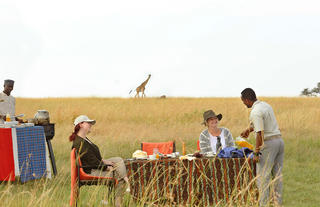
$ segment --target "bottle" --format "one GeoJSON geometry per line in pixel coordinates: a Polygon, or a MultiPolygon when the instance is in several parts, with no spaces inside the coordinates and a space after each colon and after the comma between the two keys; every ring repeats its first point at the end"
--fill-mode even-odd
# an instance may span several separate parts
{"type": "Polygon", "coordinates": [[[182,146],[182,154],[183,156],[186,155],[185,144],[183,141],[182,146]]]}
{"type": "Polygon", "coordinates": [[[6,115],[6,122],[10,122],[11,120],[10,114],[8,112],[6,115]]]}
{"type": "Polygon", "coordinates": [[[153,155],[155,155],[155,158],[158,159],[160,158],[159,152],[158,148],[154,148],[153,151],[153,155]]]}
{"type": "Polygon", "coordinates": [[[253,145],[248,142],[243,138],[241,137],[237,137],[235,143],[240,146],[242,147],[246,147],[252,150],[253,150],[254,146],[253,148],[253,145]]]}

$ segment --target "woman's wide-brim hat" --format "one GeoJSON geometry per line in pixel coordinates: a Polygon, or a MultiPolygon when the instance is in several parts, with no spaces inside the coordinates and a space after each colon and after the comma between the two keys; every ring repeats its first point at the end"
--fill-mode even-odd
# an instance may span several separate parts
{"type": "Polygon", "coordinates": [[[205,124],[208,119],[211,118],[216,118],[220,121],[222,118],[222,114],[218,114],[217,116],[213,110],[208,110],[203,113],[203,118],[204,120],[202,124],[205,124]]]}

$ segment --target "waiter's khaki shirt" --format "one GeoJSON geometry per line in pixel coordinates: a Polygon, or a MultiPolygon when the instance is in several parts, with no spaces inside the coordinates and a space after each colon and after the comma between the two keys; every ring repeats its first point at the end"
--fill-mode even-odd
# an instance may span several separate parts
{"type": "Polygon", "coordinates": [[[281,135],[275,115],[273,110],[271,106],[265,102],[257,100],[253,105],[252,108],[250,115],[250,120],[253,126],[255,132],[263,131],[264,133],[264,138],[273,137],[271,136],[281,135]]]}
{"type": "MultiPolygon", "coordinates": [[[[3,92],[1,93],[0,94],[0,115],[5,115],[9,113],[11,117],[15,115],[15,105],[16,101],[14,97],[10,95],[11,96],[9,96],[3,92]]],[[[1,118],[0,123],[3,123],[3,121],[1,118]]]]}

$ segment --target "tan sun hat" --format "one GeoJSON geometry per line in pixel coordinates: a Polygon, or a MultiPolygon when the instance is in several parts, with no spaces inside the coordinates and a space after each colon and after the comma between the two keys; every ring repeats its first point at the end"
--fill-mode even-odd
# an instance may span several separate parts
{"type": "Polygon", "coordinates": [[[74,121],[74,124],[75,126],[80,123],[83,122],[87,122],[92,124],[93,125],[97,122],[94,120],[89,119],[88,116],[84,115],[82,115],[78,116],[74,121]]]}
{"type": "Polygon", "coordinates": [[[202,124],[205,124],[208,119],[213,117],[218,119],[220,121],[222,118],[222,114],[218,114],[217,116],[213,110],[208,110],[203,113],[203,118],[204,120],[202,124]]]}

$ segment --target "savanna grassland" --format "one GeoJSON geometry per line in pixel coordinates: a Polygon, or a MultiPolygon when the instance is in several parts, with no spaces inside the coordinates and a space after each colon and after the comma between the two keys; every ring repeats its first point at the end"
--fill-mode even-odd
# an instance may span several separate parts
{"type": "MultiPolygon", "coordinates": [[[[0,185],[0,206],[68,206],[70,193],[70,156],[71,144],[67,138],[73,130],[73,121],[76,116],[84,114],[97,121],[89,137],[99,146],[104,157],[120,156],[124,158],[129,158],[135,150],[139,149],[141,141],[159,141],[176,140],[177,150],[181,152],[181,143],[185,141],[187,153],[192,153],[196,151],[196,143],[200,133],[205,127],[201,125],[203,112],[208,109],[212,109],[216,112],[224,114],[219,126],[224,126],[230,129],[234,137],[238,136],[242,130],[248,126],[248,120],[249,110],[244,106],[239,98],[174,98],[160,99],[156,98],[136,99],[104,98],[53,98],[37,99],[17,98],[17,104],[16,108],[17,114],[24,113],[26,118],[32,118],[38,109],[45,109],[49,111],[51,122],[56,123],[56,134],[52,141],[58,171],[58,175],[50,180],[37,180],[22,184],[18,182],[12,183],[4,183],[0,185]]],[[[285,143],[284,182],[284,206],[319,206],[320,200],[320,98],[260,98],[273,106],[285,143]]],[[[81,189],[81,206],[99,206],[104,191],[103,187],[92,186],[81,189]]],[[[251,134],[249,141],[254,144],[254,138],[251,134]]]]}

